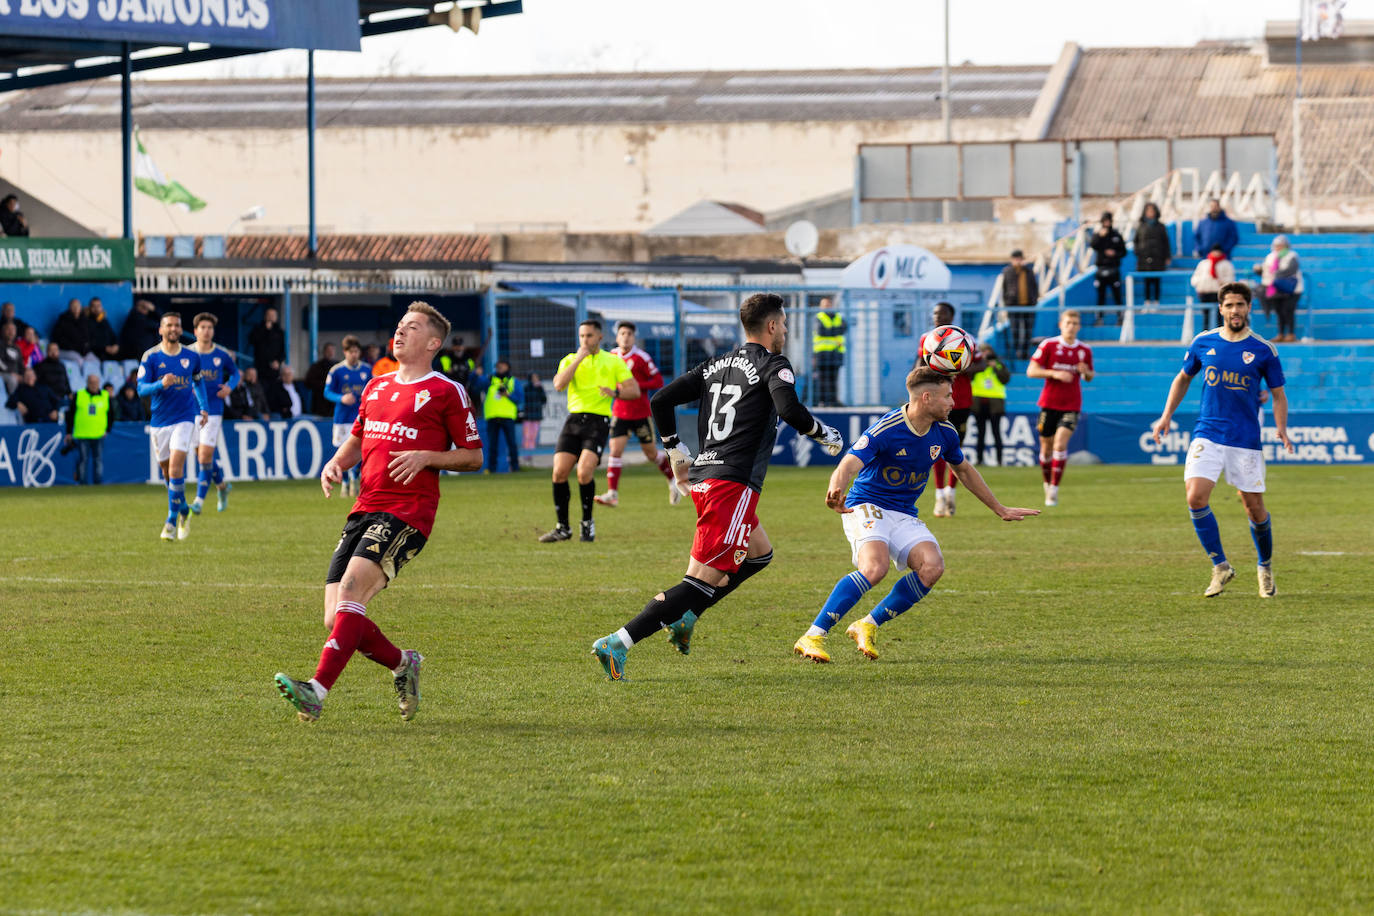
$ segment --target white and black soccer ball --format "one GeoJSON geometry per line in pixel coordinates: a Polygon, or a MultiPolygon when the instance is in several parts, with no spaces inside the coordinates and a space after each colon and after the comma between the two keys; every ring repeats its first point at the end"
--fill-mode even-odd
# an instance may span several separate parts
{"type": "Polygon", "coordinates": [[[918,355],[918,363],[946,375],[956,375],[966,370],[973,363],[975,347],[972,336],[957,326],[948,325],[938,327],[926,333],[920,340],[918,355]]]}

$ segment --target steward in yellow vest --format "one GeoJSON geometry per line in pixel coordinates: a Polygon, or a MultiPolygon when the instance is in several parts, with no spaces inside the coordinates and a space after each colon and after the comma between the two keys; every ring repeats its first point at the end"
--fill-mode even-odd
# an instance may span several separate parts
{"type": "Polygon", "coordinates": [[[817,317],[817,325],[813,338],[813,403],[818,406],[838,406],[838,373],[844,362],[846,325],[843,316],[832,310],[832,299],[826,298],[821,300],[817,317]]]}
{"type": "Polygon", "coordinates": [[[79,452],[73,478],[78,485],[86,482],[86,466],[90,464],[94,484],[101,485],[103,477],[103,439],[112,423],[111,399],[109,390],[102,388],[100,376],[90,374],[86,386],[76,392],[65,419],[66,431],[64,454],[72,449],[73,443],[79,452]]]}
{"type": "Polygon", "coordinates": [[[973,376],[971,381],[972,393],[972,411],[975,428],[978,433],[978,452],[980,465],[988,465],[988,434],[990,429],[995,443],[998,467],[1004,462],[1001,423],[1005,413],[1006,385],[1011,377],[1011,370],[1000,359],[991,345],[984,342],[979,348],[981,357],[985,360],[985,368],[973,376]]]}

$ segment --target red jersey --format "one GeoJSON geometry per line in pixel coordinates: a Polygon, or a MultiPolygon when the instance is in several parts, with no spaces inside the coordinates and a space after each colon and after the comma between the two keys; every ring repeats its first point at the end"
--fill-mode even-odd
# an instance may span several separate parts
{"type": "Polygon", "coordinates": [[[651,414],[649,399],[650,392],[663,386],[664,382],[663,376],[649,355],[642,348],[634,347],[627,353],[622,353],[618,347],[610,351],[624,360],[630,368],[633,377],[642,392],[639,398],[629,400],[618,398],[613,403],[612,412],[615,417],[628,420],[640,420],[649,418],[651,414]]]}
{"type": "Polygon", "coordinates": [[[1051,378],[1045,379],[1043,389],[1037,403],[1041,408],[1076,412],[1081,410],[1082,403],[1081,382],[1077,366],[1083,362],[1091,369],[1093,365],[1091,348],[1080,339],[1071,345],[1066,343],[1060,335],[1042,340],[1031,358],[1032,362],[1047,370],[1066,370],[1074,374],[1071,383],[1051,378]]]}
{"type": "Polygon", "coordinates": [[[953,409],[971,409],[973,398],[971,380],[968,374],[961,373],[953,377],[952,384],[953,409]]]}
{"type": "Polygon", "coordinates": [[[448,451],[452,446],[469,449],[481,448],[476,420],[465,389],[439,372],[432,372],[413,382],[400,382],[394,373],[372,378],[364,388],[352,434],[362,440],[361,489],[351,512],[388,512],[429,538],[439,501],[439,471],[426,468],[407,485],[398,484],[389,474],[388,467],[393,453],[414,450],[448,451]]]}

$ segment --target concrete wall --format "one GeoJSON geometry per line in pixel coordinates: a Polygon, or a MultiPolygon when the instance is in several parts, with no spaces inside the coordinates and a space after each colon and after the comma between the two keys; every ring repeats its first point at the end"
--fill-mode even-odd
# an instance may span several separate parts
{"type": "MultiPolygon", "coordinates": [[[[318,132],[318,221],[321,231],[387,233],[501,231],[521,223],[563,224],[573,232],[640,232],[704,198],[742,203],[766,213],[852,185],[855,149],[861,141],[934,141],[942,138],[939,121],[913,121],[746,123],[518,127],[325,129],[318,132]]],[[[161,170],[210,204],[195,214],[167,207],[142,194],[135,197],[135,231],[147,234],[221,234],[239,214],[260,203],[268,210],[262,223],[234,230],[300,228],[307,223],[306,135],[302,130],[150,131],[143,138],[161,170]]],[[[120,139],[117,131],[26,132],[0,130],[0,174],[103,235],[121,232],[120,139]]],[[[957,140],[1004,140],[1019,137],[1020,119],[989,119],[956,123],[957,140]]]]}

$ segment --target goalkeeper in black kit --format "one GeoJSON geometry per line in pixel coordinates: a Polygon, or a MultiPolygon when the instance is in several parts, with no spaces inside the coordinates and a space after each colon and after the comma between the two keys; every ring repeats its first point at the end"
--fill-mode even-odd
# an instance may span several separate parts
{"type": "Polygon", "coordinates": [[[793,368],[782,354],[788,332],[783,298],[775,294],[757,293],[746,298],[739,311],[747,342],[730,352],[701,363],[660,390],[651,400],[652,413],[680,484],[691,493],[698,517],[686,574],[679,583],[654,596],[639,614],[617,631],[594,642],[593,651],[612,681],[623,680],[628,648],[667,627],[670,642],[681,654],[688,654],[693,630],[700,615],[770,563],[773,555],[771,542],[758,520],[757,506],[776,436],[778,418],[822,445],[833,457],[844,448],[839,432],[819,422],[797,398],[793,368]],[[700,453],[694,460],[676,434],[676,406],[697,404],[700,453]]]}

